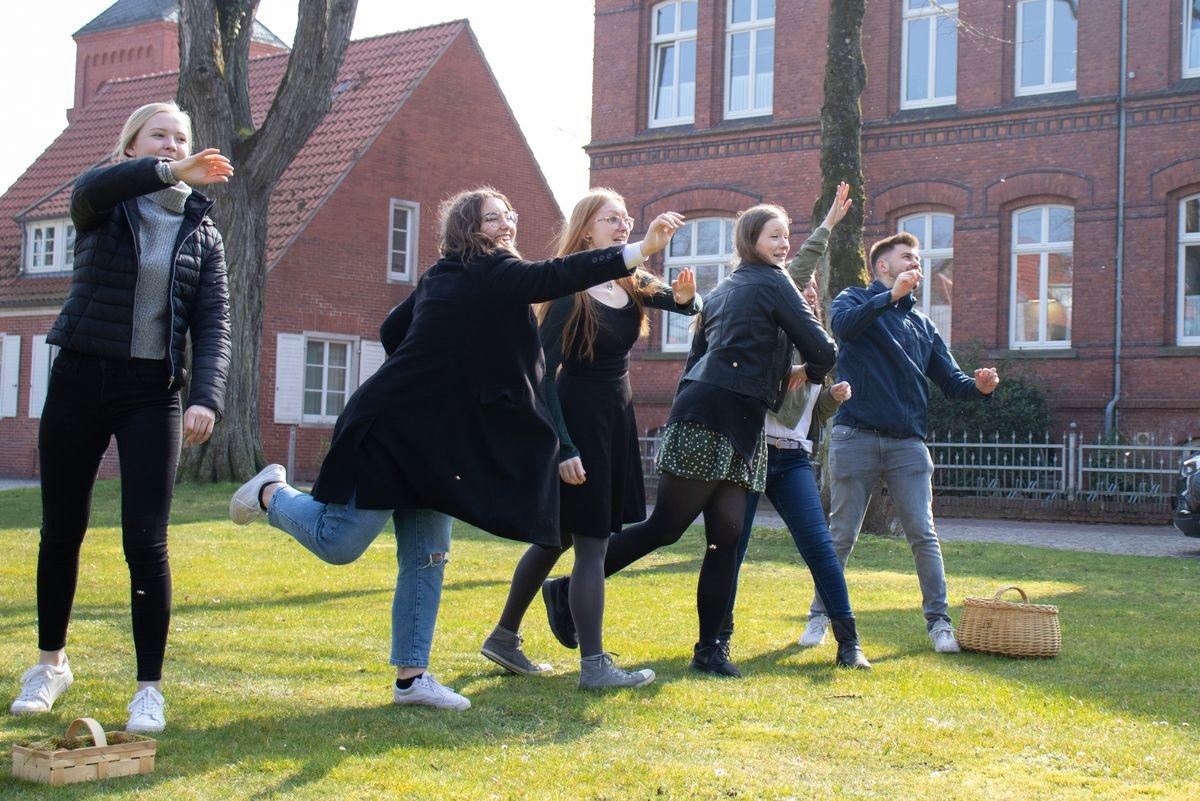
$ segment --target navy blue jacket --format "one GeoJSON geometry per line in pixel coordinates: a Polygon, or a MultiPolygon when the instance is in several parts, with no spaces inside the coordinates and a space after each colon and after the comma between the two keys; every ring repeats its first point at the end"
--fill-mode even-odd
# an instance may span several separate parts
{"type": "Polygon", "coordinates": [[[836,371],[838,380],[850,382],[853,394],[841,407],[834,419],[834,424],[870,429],[898,438],[919,437],[923,439],[927,436],[928,378],[949,398],[959,400],[991,397],[977,390],[974,379],[960,369],[932,321],[914,307],[916,301],[910,294],[893,303],[889,288],[876,280],[868,288],[852,287],[843,290],[832,303],[831,327],[839,347],[836,371]]]}

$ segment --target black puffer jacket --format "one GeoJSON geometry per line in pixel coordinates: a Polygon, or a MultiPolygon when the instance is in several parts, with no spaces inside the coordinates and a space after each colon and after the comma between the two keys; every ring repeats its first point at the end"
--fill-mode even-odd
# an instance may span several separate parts
{"type": "Polygon", "coordinates": [[[700,326],[695,333],[681,381],[697,381],[720,386],[740,395],[761,399],[771,410],[778,410],[782,404],[792,361],[793,346],[799,351],[810,382],[818,386],[836,363],[837,348],[794,285],[779,267],[744,262],[705,297],[700,326]]]}
{"type": "MultiPolygon", "coordinates": [[[[135,291],[139,271],[138,230],[140,222],[136,198],[165,188],[156,171],[157,158],[148,157],[90,170],[77,179],[71,198],[71,217],[76,229],[75,255],[71,288],[62,309],[47,338],[48,343],[77,352],[113,359],[130,359],[135,291]]],[[[231,351],[227,277],[222,238],[207,213],[213,202],[194,191],[187,201],[175,251],[171,280],[172,292],[169,353],[172,373],[180,382],[185,377],[184,358],[186,336],[190,330],[192,341],[192,375],[187,405],[203,405],[221,416],[231,351]]]]}

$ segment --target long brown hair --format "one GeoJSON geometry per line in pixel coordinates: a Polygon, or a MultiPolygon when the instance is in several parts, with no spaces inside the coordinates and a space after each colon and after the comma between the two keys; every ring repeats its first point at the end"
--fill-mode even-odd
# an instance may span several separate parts
{"type": "MultiPolygon", "coordinates": [[[[506,196],[489,185],[459,192],[445,200],[440,204],[439,215],[441,224],[439,250],[443,257],[455,257],[466,262],[500,249],[491,239],[482,233],[482,207],[487,198],[495,198],[503,203],[508,210],[512,210],[513,206],[506,196]]],[[[503,248],[518,255],[515,248],[503,248]]]]}
{"type": "MultiPolygon", "coordinates": [[[[600,187],[592,189],[576,203],[568,220],[556,239],[556,255],[560,257],[595,248],[586,232],[593,222],[592,218],[608,203],[613,202],[625,206],[624,198],[613,189],[600,187]]],[[[594,358],[594,346],[599,324],[595,309],[585,290],[574,294],[571,311],[563,328],[563,354],[578,354],[582,359],[590,361],[594,358]]],[[[641,318],[640,335],[649,333],[649,317],[645,309],[647,299],[653,294],[656,276],[639,268],[632,275],[614,280],[623,288],[636,306],[641,318]]],[[[534,308],[539,325],[544,322],[551,303],[541,303],[534,308]]]]}

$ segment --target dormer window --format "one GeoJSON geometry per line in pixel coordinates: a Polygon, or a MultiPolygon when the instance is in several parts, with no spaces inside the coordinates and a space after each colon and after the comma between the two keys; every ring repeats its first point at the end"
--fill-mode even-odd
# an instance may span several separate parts
{"type": "Polygon", "coordinates": [[[75,238],[75,227],[68,218],[53,220],[46,220],[26,223],[23,261],[25,272],[29,274],[39,274],[65,272],[73,269],[73,261],[75,238]]]}

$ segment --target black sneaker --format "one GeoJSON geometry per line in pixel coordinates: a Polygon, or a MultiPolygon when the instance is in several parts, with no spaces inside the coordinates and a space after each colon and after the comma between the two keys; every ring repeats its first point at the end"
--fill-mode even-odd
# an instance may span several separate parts
{"type": "Polygon", "coordinates": [[[542,595],[547,611],[549,627],[556,638],[564,647],[574,649],[578,647],[577,631],[570,611],[569,600],[569,577],[544,580],[542,587],[542,595]]]}

